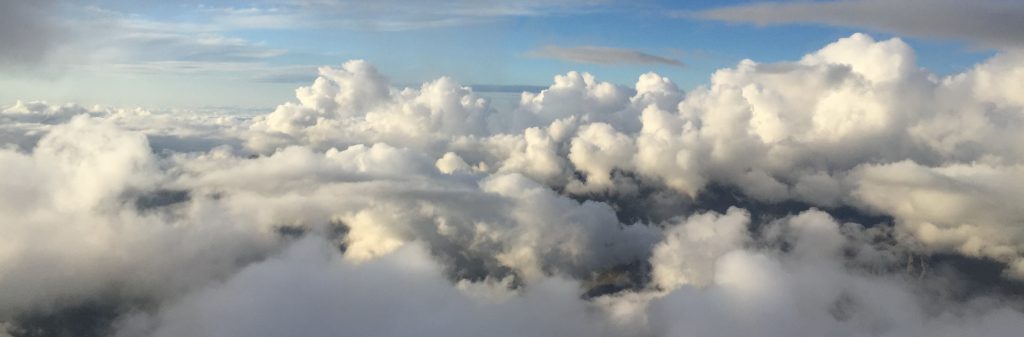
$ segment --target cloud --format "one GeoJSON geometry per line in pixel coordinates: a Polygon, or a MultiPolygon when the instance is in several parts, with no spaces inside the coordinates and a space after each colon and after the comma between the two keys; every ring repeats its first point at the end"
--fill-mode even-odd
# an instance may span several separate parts
{"type": "Polygon", "coordinates": [[[84,18],[71,20],[80,29],[75,41],[74,50],[90,50],[92,62],[104,64],[117,63],[137,64],[144,65],[156,62],[230,63],[256,62],[284,54],[286,50],[267,47],[263,44],[225,35],[222,29],[214,25],[191,23],[176,23],[142,18],[136,15],[89,7],[71,7],[80,11],[84,18]]]}
{"type": "Polygon", "coordinates": [[[1012,1],[988,0],[967,2],[948,0],[917,0],[896,2],[877,0],[841,0],[820,2],[774,2],[746,4],[716,8],[695,12],[679,13],[684,16],[720,21],[769,25],[808,23],[880,31],[900,35],[930,38],[963,40],[974,44],[1001,49],[1024,47],[1024,40],[1018,32],[1024,30],[1024,24],[1020,18],[1024,16],[1024,4],[1012,1]]]}
{"type": "Polygon", "coordinates": [[[308,66],[297,65],[293,66],[270,67],[264,66],[251,72],[259,74],[253,77],[258,81],[276,83],[302,83],[306,82],[317,74],[317,67],[313,66],[308,66]]]}
{"type": "Polygon", "coordinates": [[[681,67],[685,65],[681,61],[666,57],[649,54],[631,49],[591,46],[564,47],[558,46],[546,46],[530,52],[529,55],[534,57],[549,58],[578,63],[603,64],[628,64],[665,65],[681,67]]]}
{"type": "Polygon", "coordinates": [[[1019,328],[1020,312],[1013,309],[968,305],[970,314],[964,316],[930,313],[922,310],[913,292],[902,281],[854,271],[842,266],[836,257],[843,254],[843,246],[851,242],[840,229],[840,225],[823,213],[811,210],[779,222],[776,229],[789,232],[787,242],[795,247],[789,253],[778,255],[747,248],[733,250],[715,258],[709,284],[697,289],[684,287],[652,300],[647,319],[656,330],[655,336],[745,336],[750,335],[777,336],[857,335],[867,333],[896,336],[921,335],[956,336],[966,334],[1001,336],[1019,328]]]}
{"type": "Polygon", "coordinates": [[[611,336],[620,331],[612,324],[601,320],[600,307],[580,300],[575,296],[577,284],[569,279],[545,279],[519,294],[500,281],[483,284],[461,283],[453,285],[439,273],[439,266],[421,246],[411,245],[381,258],[361,264],[344,261],[335,250],[320,240],[308,239],[297,243],[279,257],[251,267],[222,284],[185,298],[156,317],[138,316],[127,318],[121,334],[129,336],[142,332],[153,336],[207,335],[232,336],[270,336],[299,332],[307,336],[333,336],[341,332],[367,336],[477,336],[481,334],[500,336],[536,335],[611,336]],[[281,314],[281,308],[289,308],[286,314],[281,314]]]}
{"type": "Polygon", "coordinates": [[[73,69],[101,72],[109,71],[180,73],[241,73],[249,71],[275,71],[276,67],[267,65],[266,61],[286,54],[286,49],[274,48],[262,43],[235,37],[224,27],[204,22],[172,22],[88,5],[58,1],[4,1],[3,15],[13,16],[0,21],[12,26],[0,33],[0,42],[7,46],[0,54],[0,65],[10,69],[25,69],[57,74],[73,69]],[[53,13],[62,12],[59,18],[53,13]]]}
{"type": "MultiPolygon", "coordinates": [[[[652,183],[697,200],[708,189],[723,185],[735,187],[745,196],[768,204],[794,200],[824,207],[852,206],[873,210],[857,200],[858,170],[866,165],[910,161],[934,168],[968,162],[995,165],[1004,170],[1023,159],[1018,135],[1014,131],[1020,116],[1004,112],[1020,109],[1019,99],[999,83],[1014,83],[1017,72],[994,69],[1014,69],[1015,54],[1000,55],[964,73],[941,79],[917,67],[915,52],[899,39],[881,41],[856,33],[789,63],[760,64],[746,59],[733,68],[718,70],[709,84],[683,96],[673,83],[652,73],[640,77],[633,92],[595,79],[589,74],[573,72],[557,76],[549,89],[522,95],[516,113],[509,115],[496,111],[468,89],[443,78],[418,88],[393,89],[375,69],[361,62],[350,62],[341,69],[323,69],[315,85],[298,90],[300,104],[285,104],[272,114],[256,120],[251,130],[267,133],[249,144],[259,152],[292,143],[325,147],[379,140],[425,151],[437,158],[452,152],[467,165],[488,172],[517,173],[575,195],[606,193],[631,198],[652,183]],[[411,117],[416,123],[401,122],[411,117]]],[[[1010,206],[991,210],[1004,216],[976,232],[957,221],[946,226],[960,226],[959,238],[980,246],[970,249],[972,255],[1014,264],[1018,254],[1005,255],[1024,241],[1013,239],[1012,247],[985,232],[1017,222],[1010,206]]],[[[887,210],[914,239],[923,239],[913,216],[887,210]]],[[[949,251],[954,247],[924,240],[929,250],[949,251]]]]}
{"type": "MultiPolygon", "coordinates": [[[[754,333],[765,336],[853,335],[870,332],[886,335],[923,335],[954,336],[967,334],[1004,335],[1020,329],[1022,314],[1011,309],[980,305],[964,309],[968,314],[955,314],[948,310],[933,316],[922,309],[914,293],[898,280],[849,271],[841,265],[842,245],[850,242],[836,222],[822,212],[808,211],[778,223],[778,228],[790,231],[788,239],[799,251],[780,255],[733,245],[720,246],[724,250],[710,256],[700,253],[655,266],[655,272],[679,264],[700,263],[704,266],[692,270],[706,280],[697,286],[686,285],[671,291],[644,290],[601,297],[587,301],[574,296],[579,283],[559,278],[543,278],[521,289],[509,289],[507,281],[461,282],[452,285],[438,273],[439,266],[420,245],[409,245],[377,259],[358,264],[347,261],[327,243],[312,237],[296,243],[277,257],[254,264],[225,281],[186,296],[154,315],[139,313],[120,320],[120,336],[176,336],[180,335],[273,336],[299,331],[308,336],[330,336],[342,332],[368,336],[416,335],[437,336],[513,335],[622,336],[744,336],[754,333]]],[[[733,235],[714,231],[715,214],[701,214],[682,225],[698,232],[694,240],[727,240],[733,235]]],[[[744,221],[742,211],[737,210],[716,221],[744,221]]]]}
{"type": "Polygon", "coordinates": [[[559,74],[542,90],[521,93],[515,107],[501,108],[447,76],[409,87],[395,85],[376,67],[360,59],[318,69],[316,78],[275,109],[248,115],[219,111],[168,111],[20,102],[0,110],[0,177],[0,204],[0,334],[50,333],[104,336],[251,335],[499,335],[632,336],[1011,335],[1022,328],[1020,288],[1024,216],[1013,201],[1024,199],[1021,77],[1024,58],[1012,52],[999,54],[959,73],[943,77],[917,66],[915,52],[900,39],[879,40],[855,33],[791,61],[766,64],[747,59],[713,73],[708,83],[684,94],[671,80],[654,73],[641,74],[630,89],[576,71],[559,74]]]}
{"type": "Polygon", "coordinates": [[[0,67],[4,68],[29,66],[34,65],[49,57],[53,47],[63,38],[63,29],[59,27],[52,13],[57,10],[56,1],[44,0],[40,1],[0,1],[0,47],[0,67]]]}
{"type": "Polygon", "coordinates": [[[438,28],[476,24],[512,17],[527,17],[574,13],[594,10],[612,1],[598,0],[567,0],[549,1],[521,0],[490,3],[473,0],[460,0],[429,4],[406,0],[389,0],[370,3],[362,1],[340,0],[283,0],[265,3],[261,6],[244,8],[205,8],[206,12],[211,14],[215,22],[237,28],[288,29],[307,27],[327,27],[382,31],[401,31],[438,28]]]}
{"type": "Polygon", "coordinates": [[[1000,260],[1010,265],[1005,272],[1008,276],[1021,278],[1024,274],[1024,260],[1018,254],[1024,234],[1019,226],[1015,225],[1024,219],[1024,214],[1006,202],[1016,197],[1016,192],[1024,183],[1020,177],[1024,170],[1020,165],[1004,166],[976,165],[961,164],[938,167],[925,167],[912,162],[900,162],[884,165],[864,165],[854,173],[856,187],[853,193],[856,198],[870,207],[897,216],[903,226],[928,246],[940,250],[953,250],[968,256],[983,256],[1000,260]],[[910,183],[927,188],[907,188],[910,183]]]}
{"type": "Polygon", "coordinates": [[[173,297],[191,287],[236,268],[239,262],[256,258],[273,247],[273,240],[266,240],[245,231],[236,223],[209,218],[192,203],[171,202],[164,209],[196,214],[198,218],[162,218],[135,209],[135,199],[158,192],[164,180],[146,136],[141,133],[121,130],[112,121],[80,115],[63,124],[55,126],[37,143],[30,154],[8,150],[0,151],[4,163],[3,174],[19,175],[22,179],[5,181],[0,187],[6,192],[0,202],[0,215],[5,223],[4,249],[0,253],[0,269],[5,273],[0,283],[3,304],[0,308],[0,320],[10,322],[12,318],[38,313],[47,313],[88,303],[173,297]],[[190,252],[173,248],[178,243],[186,243],[197,250],[190,252]],[[220,224],[216,228],[203,226],[203,222],[220,224]],[[38,269],[42,264],[53,268],[38,269]]]}
{"type": "Polygon", "coordinates": [[[670,291],[684,285],[703,287],[711,283],[713,277],[714,263],[725,254],[742,248],[750,239],[746,230],[751,217],[744,209],[730,208],[726,215],[711,213],[698,214],[686,219],[675,219],[683,224],[674,224],[665,234],[665,239],[654,248],[651,258],[653,283],[661,289],[670,291]]]}

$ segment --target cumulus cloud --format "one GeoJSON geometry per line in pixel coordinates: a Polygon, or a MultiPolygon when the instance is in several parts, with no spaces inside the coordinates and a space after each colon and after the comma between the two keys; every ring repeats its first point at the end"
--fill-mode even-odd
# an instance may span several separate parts
{"type": "Polygon", "coordinates": [[[1024,214],[1013,204],[1021,187],[1022,166],[1017,165],[1009,166],[969,165],[964,164],[935,167],[924,167],[916,163],[904,161],[885,165],[866,165],[858,169],[854,174],[857,185],[853,193],[856,198],[870,207],[897,216],[905,227],[923,242],[938,249],[952,249],[969,256],[987,256],[1009,263],[1008,275],[1020,278],[1024,275],[1024,261],[1019,257],[1022,229],[1018,224],[1024,219],[1024,214]]]}
{"type": "Polygon", "coordinates": [[[486,97],[446,76],[411,88],[393,85],[382,71],[359,59],[319,70],[312,84],[297,89],[294,101],[255,115],[202,111],[164,111],[20,102],[0,110],[0,176],[0,184],[0,332],[10,335],[59,334],[135,336],[410,335],[722,336],[921,335],[1014,335],[1024,321],[1017,292],[1024,264],[1021,201],[1024,115],[1020,55],[1005,52],[958,74],[941,77],[917,66],[915,52],[898,38],[881,41],[856,33],[792,61],[768,64],[747,60],[714,73],[708,83],[684,94],[671,80],[653,73],[641,74],[632,88],[617,86],[580,71],[557,75],[544,90],[523,93],[513,109],[494,107],[486,97]]]}
{"type": "Polygon", "coordinates": [[[665,232],[665,238],[652,252],[652,277],[655,285],[663,289],[672,290],[682,285],[705,286],[710,282],[713,275],[714,265],[720,257],[730,252],[742,249],[744,244],[750,240],[747,229],[750,219],[745,210],[731,207],[726,215],[719,215],[712,212],[690,216],[683,224],[675,225],[665,232]]]}
{"type": "Polygon", "coordinates": [[[202,203],[182,203],[178,199],[167,212],[193,215],[170,218],[136,209],[138,199],[160,191],[164,182],[158,161],[152,153],[144,134],[119,130],[112,122],[79,115],[66,124],[54,127],[40,140],[31,153],[3,150],[3,174],[20,179],[6,179],[3,184],[2,214],[5,224],[4,247],[0,256],[0,268],[5,273],[0,285],[3,302],[0,312],[5,321],[17,316],[39,312],[49,312],[91,301],[101,301],[105,298],[122,298],[127,301],[173,296],[202,280],[225,274],[242,261],[255,259],[273,243],[240,229],[242,225],[227,219],[214,219],[219,212],[206,210],[202,203]]]}
{"type": "Polygon", "coordinates": [[[679,14],[705,19],[762,25],[809,23],[882,31],[900,35],[961,40],[988,47],[1018,49],[1024,46],[1024,40],[1017,32],[1024,30],[1024,25],[1020,19],[1024,14],[1024,5],[1014,1],[994,0],[973,1],[969,3],[949,0],[917,0],[896,2],[877,0],[840,0],[820,2],[768,2],[737,5],[679,14]]]}
{"type": "Polygon", "coordinates": [[[555,59],[577,63],[606,64],[643,64],[664,65],[681,67],[685,65],[680,60],[662,56],[654,55],[631,49],[591,46],[564,47],[562,46],[546,46],[539,49],[528,52],[530,56],[555,59]]]}

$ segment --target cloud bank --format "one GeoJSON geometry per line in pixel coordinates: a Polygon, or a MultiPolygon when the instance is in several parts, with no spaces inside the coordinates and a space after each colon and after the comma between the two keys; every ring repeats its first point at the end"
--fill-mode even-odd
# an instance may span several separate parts
{"type": "Polygon", "coordinates": [[[899,39],[881,41],[856,33],[790,62],[763,64],[748,59],[714,73],[707,84],[685,94],[669,79],[653,73],[641,74],[633,88],[623,88],[575,71],[560,75],[544,91],[523,93],[514,109],[497,109],[486,97],[446,76],[415,87],[397,87],[372,65],[359,60],[320,69],[317,78],[272,112],[246,115],[211,112],[161,111],[21,102],[0,111],[0,176],[0,183],[0,335],[229,336],[425,335],[430,336],[823,336],[1013,336],[1024,327],[1021,292],[1024,275],[1024,215],[1014,201],[1024,199],[1024,95],[1024,57],[1007,51],[955,75],[940,77],[916,65],[914,51],[899,39]]]}

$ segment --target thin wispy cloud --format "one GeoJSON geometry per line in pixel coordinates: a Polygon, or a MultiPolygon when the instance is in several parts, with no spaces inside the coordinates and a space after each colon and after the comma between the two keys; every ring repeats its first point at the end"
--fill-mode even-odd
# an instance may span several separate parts
{"type": "Polygon", "coordinates": [[[745,4],[693,12],[689,11],[676,12],[677,16],[698,18],[736,23],[748,23],[762,26],[804,23],[872,30],[908,36],[959,40],[986,47],[1003,48],[1020,48],[1024,46],[1024,2],[999,0],[960,1],[950,0],[916,0],[898,1],[876,0],[844,0],[820,2],[777,2],[745,4]]]}
{"type": "Polygon", "coordinates": [[[317,73],[317,66],[301,65],[294,65],[292,66],[268,67],[265,66],[260,69],[253,72],[252,79],[260,82],[279,83],[301,83],[309,81],[311,78],[315,78],[317,73]]]}
{"type": "Polygon", "coordinates": [[[81,29],[71,48],[94,51],[92,58],[100,62],[111,62],[132,63],[178,61],[205,62],[221,63],[226,62],[252,62],[286,54],[286,49],[270,47],[263,43],[229,35],[227,31],[218,25],[200,22],[181,22],[144,18],[128,13],[90,8],[73,7],[70,9],[79,11],[81,18],[67,21],[81,29]]]}
{"type": "Polygon", "coordinates": [[[13,29],[0,29],[0,43],[13,47],[0,50],[0,70],[25,69],[31,73],[38,72],[63,73],[70,69],[78,69],[101,73],[166,73],[170,74],[225,73],[256,73],[274,68],[266,64],[269,60],[287,54],[287,49],[270,46],[263,42],[232,36],[234,32],[221,25],[198,21],[176,21],[146,17],[105,8],[53,1],[29,5],[4,2],[0,16],[0,28],[9,23],[13,29]],[[58,11],[74,14],[67,17],[56,17],[58,11]],[[8,15],[16,18],[1,20],[8,15]]]}
{"type": "Polygon", "coordinates": [[[566,47],[550,45],[529,52],[528,55],[534,57],[555,59],[575,63],[602,64],[606,65],[617,64],[629,64],[662,65],[681,67],[685,66],[683,62],[673,58],[651,54],[631,49],[596,46],[582,46],[566,47]]]}
{"type": "Polygon", "coordinates": [[[219,23],[240,28],[286,29],[304,27],[327,27],[382,31],[403,31],[447,27],[488,22],[504,18],[540,16],[575,13],[593,10],[611,2],[606,0],[568,0],[546,1],[524,0],[493,2],[470,0],[439,2],[431,2],[400,0],[368,1],[334,0],[289,0],[273,2],[261,6],[245,8],[207,8],[207,12],[212,13],[219,23]]]}

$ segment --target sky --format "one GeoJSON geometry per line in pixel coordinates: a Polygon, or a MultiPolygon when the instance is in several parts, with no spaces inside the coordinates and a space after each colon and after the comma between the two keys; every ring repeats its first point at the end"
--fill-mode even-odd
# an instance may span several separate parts
{"type": "MultiPolygon", "coordinates": [[[[394,83],[417,83],[447,75],[466,85],[547,86],[553,75],[575,70],[589,72],[601,79],[629,87],[641,73],[654,71],[670,78],[687,90],[704,83],[714,70],[748,59],[770,62],[797,58],[806,51],[857,31],[872,33],[879,38],[900,36],[918,51],[919,64],[939,74],[954,73],[1021,41],[1011,32],[927,33],[912,20],[892,19],[896,24],[839,15],[817,16],[807,11],[834,11],[835,4],[818,4],[820,8],[785,8],[777,4],[736,1],[576,0],[544,1],[522,0],[499,2],[463,0],[442,4],[397,0],[368,2],[356,1],[280,0],[246,1],[191,1],[55,0],[31,1],[3,0],[5,28],[0,36],[7,49],[0,57],[0,102],[11,105],[16,99],[159,108],[270,108],[292,96],[292,87],[315,78],[316,68],[361,58],[379,66],[394,83]],[[751,10],[776,16],[767,21],[747,17],[751,10]],[[756,6],[774,6],[770,12],[756,6]]],[[[958,13],[984,20],[1012,21],[1021,14],[1020,4],[985,1],[974,7],[938,0],[936,16],[958,13]],[[999,6],[1010,8],[997,16],[999,6]]],[[[852,15],[867,14],[884,1],[860,1],[852,15]]],[[[912,0],[906,7],[931,1],[912,0]]],[[[799,3],[790,5],[808,7],[815,3],[799,3]]]]}

